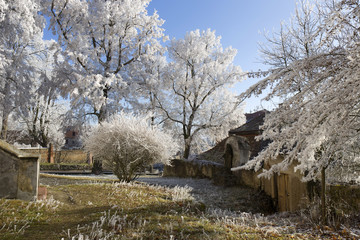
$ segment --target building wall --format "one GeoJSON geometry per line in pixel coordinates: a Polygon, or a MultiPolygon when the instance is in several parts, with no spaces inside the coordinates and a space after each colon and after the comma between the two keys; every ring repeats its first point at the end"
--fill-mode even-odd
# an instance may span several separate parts
{"type": "MultiPolygon", "coordinates": [[[[279,211],[295,211],[301,209],[302,205],[309,202],[308,183],[301,181],[303,175],[298,171],[294,172],[294,167],[297,165],[294,162],[287,170],[283,170],[279,173],[274,175],[269,179],[263,178],[263,186],[264,191],[272,197],[277,206],[279,211]]],[[[277,159],[268,161],[264,166],[265,169],[269,169],[273,165],[278,163],[282,161],[282,156],[277,159]]]]}

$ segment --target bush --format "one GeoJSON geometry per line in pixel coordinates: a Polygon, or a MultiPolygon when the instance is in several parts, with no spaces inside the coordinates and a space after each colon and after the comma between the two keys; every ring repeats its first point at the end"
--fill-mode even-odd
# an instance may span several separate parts
{"type": "Polygon", "coordinates": [[[165,164],[169,164],[172,153],[176,153],[177,145],[172,139],[170,135],[162,131],[156,126],[149,126],[146,116],[135,116],[131,114],[120,113],[122,114],[113,117],[108,121],[104,122],[93,128],[89,135],[85,140],[85,148],[93,154],[95,159],[102,161],[105,168],[111,169],[118,178],[128,182],[134,180],[136,176],[136,172],[140,171],[145,167],[156,162],[161,162],[165,164]]]}

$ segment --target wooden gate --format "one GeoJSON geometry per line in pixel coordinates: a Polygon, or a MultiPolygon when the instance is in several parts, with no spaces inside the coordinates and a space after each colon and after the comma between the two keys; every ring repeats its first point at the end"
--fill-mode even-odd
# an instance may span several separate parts
{"type": "Polygon", "coordinates": [[[290,198],[289,179],[289,175],[287,174],[279,174],[281,175],[277,176],[277,180],[278,204],[278,210],[281,211],[290,211],[290,198]]]}
{"type": "Polygon", "coordinates": [[[230,144],[227,144],[226,146],[226,150],[224,156],[225,163],[224,164],[227,169],[231,169],[233,166],[234,168],[233,163],[233,150],[230,144]]]}

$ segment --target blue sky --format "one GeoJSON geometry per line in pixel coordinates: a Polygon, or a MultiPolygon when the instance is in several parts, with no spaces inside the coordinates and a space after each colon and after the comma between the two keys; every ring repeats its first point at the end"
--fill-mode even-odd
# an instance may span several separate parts
{"type": "MultiPolygon", "coordinates": [[[[209,28],[216,31],[216,34],[222,36],[221,42],[224,48],[231,46],[239,51],[235,59],[235,64],[240,66],[245,71],[254,71],[267,68],[260,63],[260,57],[258,53],[258,44],[265,41],[263,35],[264,31],[272,32],[279,29],[281,21],[288,21],[293,13],[296,5],[296,0],[152,0],[148,8],[150,14],[156,9],[160,17],[166,21],[163,27],[165,30],[165,34],[171,38],[183,38],[187,32],[198,29],[205,30],[209,28]]],[[[260,98],[251,98],[246,103],[245,111],[250,112],[256,109],[271,108],[271,104],[260,101],[260,98]]],[[[243,82],[236,85],[234,91],[239,94],[258,80],[256,79],[248,79],[243,82]]],[[[45,38],[55,38],[49,32],[45,32],[45,38]]]]}
{"type": "MultiPolygon", "coordinates": [[[[254,71],[267,68],[260,63],[260,57],[258,53],[258,44],[265,41],[263,35],[264,31],[272,32],[279,29],[281,21],[288,21],[294,12],[296,4],[296,0],[152,0],[148,8],[149,13],[156,9],[160,17],[165,20],[164,28],[167,35],[171,38],[183,38],[185,33],[196,29],[205,30],[209,28],[216,30],[216,34],[222,36],[221,42],[224,48],[231,46],[239,51],[235,60],[235,64],[240,66],[245,71],[254,71]]],[[[250,112],[256,109],[267,108],[271,108],[272,103],[260,102],[260,98],[251,98],[246,103],[245,111],[250,112]]],[[[258,80],[255,79],[248,79],[243,82],[236,85],[235,91],[239,93],[246,90],[250,86],[258,80]]]]}

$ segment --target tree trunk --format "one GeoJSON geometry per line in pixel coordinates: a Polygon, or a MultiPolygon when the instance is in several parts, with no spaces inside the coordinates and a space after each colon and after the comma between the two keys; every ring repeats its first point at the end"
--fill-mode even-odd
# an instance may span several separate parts
{"type": "Polygon", "coordinates": [[[8,122],[8,114],[7,114],[4,112],[2,119],[2,125],[1,129],[0,138],[5,141],[7,140],[7,136],[8,122]]]}
{"type": "Polygon", "coordinates": [[[107,116],[107,111],[106,106],[107,105],[103,104],[100,109],[98,116],[98,124],[99,124],[105,121],[107,117],[106,114],[107,116]]]}
{"type": "Polygon", "coordinates": [[[191,146],[190,145],[190,141],[187,139],[185,139],[185,147],[183,156],[185,160],[186,159],[188,158],[190,154],[190,150],[191,146]]]}
{"type": "Polygon", "coordinates": [[[322,224],[323,226],[327,225],[326,207],[326,198],[325,200],[326,194],[326,179],[325,172],[325,168],[324,166],[321,170],[321,212],[322,224]]]}
{"type": "Polygon", "coordinates": [[[11,109],[10,90],[10,84],[8,80],[7,80],[5,84],[4,92],[5,92],[4,100],[3,105],[2,124],[0,135],[0,137],[1,139],[6,141],[7,139],[8,121],[8,119],[10,115],[11,109]]]}

